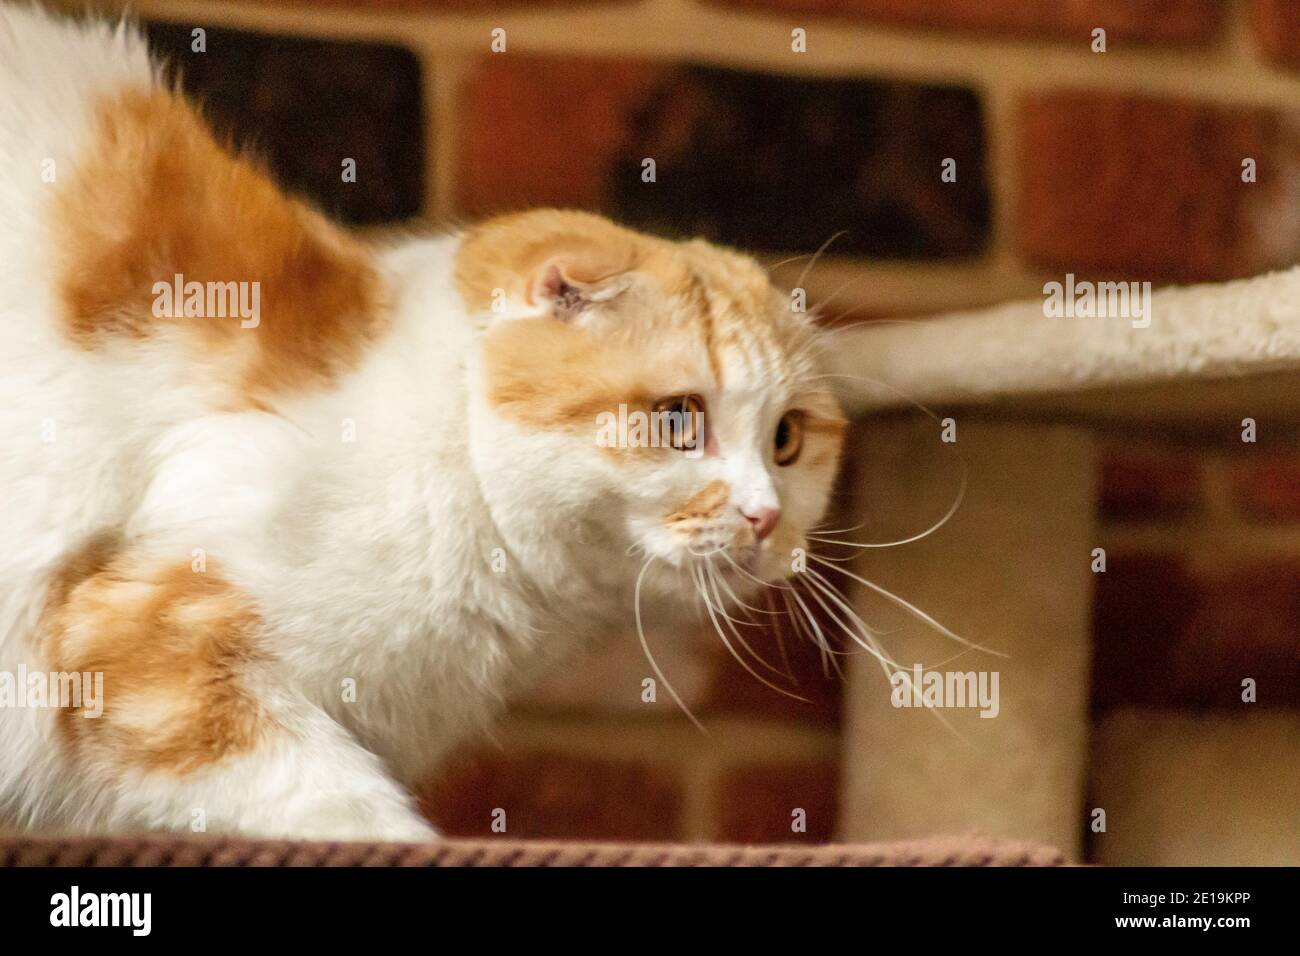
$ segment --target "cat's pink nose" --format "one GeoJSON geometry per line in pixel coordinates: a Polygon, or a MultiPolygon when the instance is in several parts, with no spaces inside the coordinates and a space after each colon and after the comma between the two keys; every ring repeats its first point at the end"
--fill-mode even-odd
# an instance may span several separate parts
{"type": "Polygon", "coordinates": [[[757,509],[753,513],[740,509],[741,513],[751,525],[757,540],[761,541],[767,537],[779,522],[781,512],[778,508],[762,507],[757,509]]]}

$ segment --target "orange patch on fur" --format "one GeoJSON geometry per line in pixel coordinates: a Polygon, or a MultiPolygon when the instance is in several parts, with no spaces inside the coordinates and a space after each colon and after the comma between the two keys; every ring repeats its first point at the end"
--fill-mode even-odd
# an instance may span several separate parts
{"type": "Polygon", "coordinates": [[[725,480],[715,479],[706,485],[679,508],[665,519],[667,525],[678,525],[711,517],[726,505],[730,497],[730,487],[725,480]]]}
{"type": "Polygon", "coordinates": [[[104,533],[92,536],[66,558],[50,580],[45,599],[47,614],[64,605],[74,589],[84,581],[102,572],[119,551],[120,544],[113,534],[104,533]]]}
{"type": "Polygon", "coordinates": [[[385,293],[367,248],[303,204],[286,197],[254,163],[224,151],[184,99],[167,91],[132,92],[105,101],[99,108],[90,152],[56,194],[53,210],[54,237],[64,262],[59,289],[65,310],[66,332],[80,346],[93,349],[107,337],[144,338],[177,329],[191,360],[215,366],[214,371],[255,403],[261,395],[323,383],[352,365],[386,325],[385,293]],[[234,283],[258,283],[259,311],[256,327],[241,327],[241,317],[155,315],[156,283],[174,284],[176,275],[207,288],[234,283]]]}
{"type": "Polygon", "coordinates": [[[268,718],[243,682],[250,669],[266,658],[255,642],[262,623],[251,601],[213,572],[193,572],[188,564],[150,565],[121,556],[109,560],[101,542],[73,556],[51,590],[42,629],[46,650],[55,670],[104,674],[104,710],[100,717],[88,720],[77,707],[60,712],[61,739],[80,754],[106,757],[115,765],[184,775],[253,747],[268,729],[268,718]]]}
{"type": "Polygon", "coordinates": [[[699,319],[702,330],[703,347],[715,382],[722,386],[724,380],[723,369],[719,355],[718,326],[707,290],[701,280],[692,271],[688,293],[699,319]]]}
{"type": "Polygon", "coordinates": [[[620,406],[649,413],[656,395],[645,373],[644,362],[615,348],[603,347],[582,331],[552,319],[516,319],[486,335],[484,342],[484,363],[488,400],[501,415],[521,424],[545,430],[589,431],[595,442],[601,413],[618,414],[620,406]]]}
{"type": "Polygon", "coordinates": [[[530,282],[541,267],[551,260],[564,260],[572,279],[590,283],[634,270],[657,277],[665,294],[685,294],[692,278],[673,254],[673,244],[617,225],[601,216],[568,210],[542,209],[487,220],[465,233],[455,264],[455,281],[464,302],[471,311],[491,310],[499,289],[512,303],[529,302],[530,282]]]}

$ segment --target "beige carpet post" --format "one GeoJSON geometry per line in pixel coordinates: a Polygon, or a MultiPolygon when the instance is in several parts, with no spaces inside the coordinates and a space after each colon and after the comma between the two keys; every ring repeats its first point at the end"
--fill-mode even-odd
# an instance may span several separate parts
{"type": "Polygon", "coordinates": [[[876,660],[862,653],[849,658],[841,835],[846,840],[880,840],[972,832],[1048,842],[1078,860],[1086,824],[1084,800],[1088,737],[1088,700],[1096,458],[1090,435],[1063,427],[968,421],[958,414],[947,424],[921,417],[877,421],[864,428],[849,492],[859,529],[845,536],[864,543],[907,539],[942,518],[960,488],[962,459],[968,469],[968,490],[960,507],[941,529],[917,542],[864,552],[852,567],[858,574],[909,601],[964,638],[1003,653],[1005,658],[967,649],[930,629],[863,585],[852,586],[851,603],[868,624],[887,631],[879,642],[900,666],[926,665],[942,671],[982,673],[989,689],[992,671],[998,673],[997,716],[981,717],[978,709],[897,707],[892,686],[876,660]]]}

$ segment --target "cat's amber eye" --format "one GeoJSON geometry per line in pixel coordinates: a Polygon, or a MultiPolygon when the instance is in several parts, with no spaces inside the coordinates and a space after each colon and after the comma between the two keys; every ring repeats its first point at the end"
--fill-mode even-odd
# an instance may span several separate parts
{"type": "Polygon", "coordinates": [[[790,465],[798,458],[802,448],[804,428],[803,413],[795,409],[786,413],[778,423],[774,441],[774,461],[781,466],[790,465]]]}
{"type": "Polygon", "coordinates": [[[661,399],[654,404],[661,444],[680,450],[694,450],[700,448],[703,439],[704,400],[696,395],[680,395],[661,399]]]}

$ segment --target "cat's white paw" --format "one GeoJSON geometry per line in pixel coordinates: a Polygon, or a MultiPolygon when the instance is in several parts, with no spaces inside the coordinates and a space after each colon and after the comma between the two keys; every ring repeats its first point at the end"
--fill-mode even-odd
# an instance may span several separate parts
{"type": "Polygon", "coordinates": [[[368,827],[368,835],[362,839],[384,842],[424,843],[440,840],[440,835],[434,827],[422,818],[413,820],[403,821],[382,828],[368,827]]]}
{"type": "Polygon", "coordinates": [[[388,809],[378,812],[373,807],[362,809],[351,803],[318,808],[303,818],[292,822],[288,832],[277,835],[293,839],[329,841],[426,843],[440,839],[439,833],[427,820],[412,811],[401,809],[388,809]]]}

